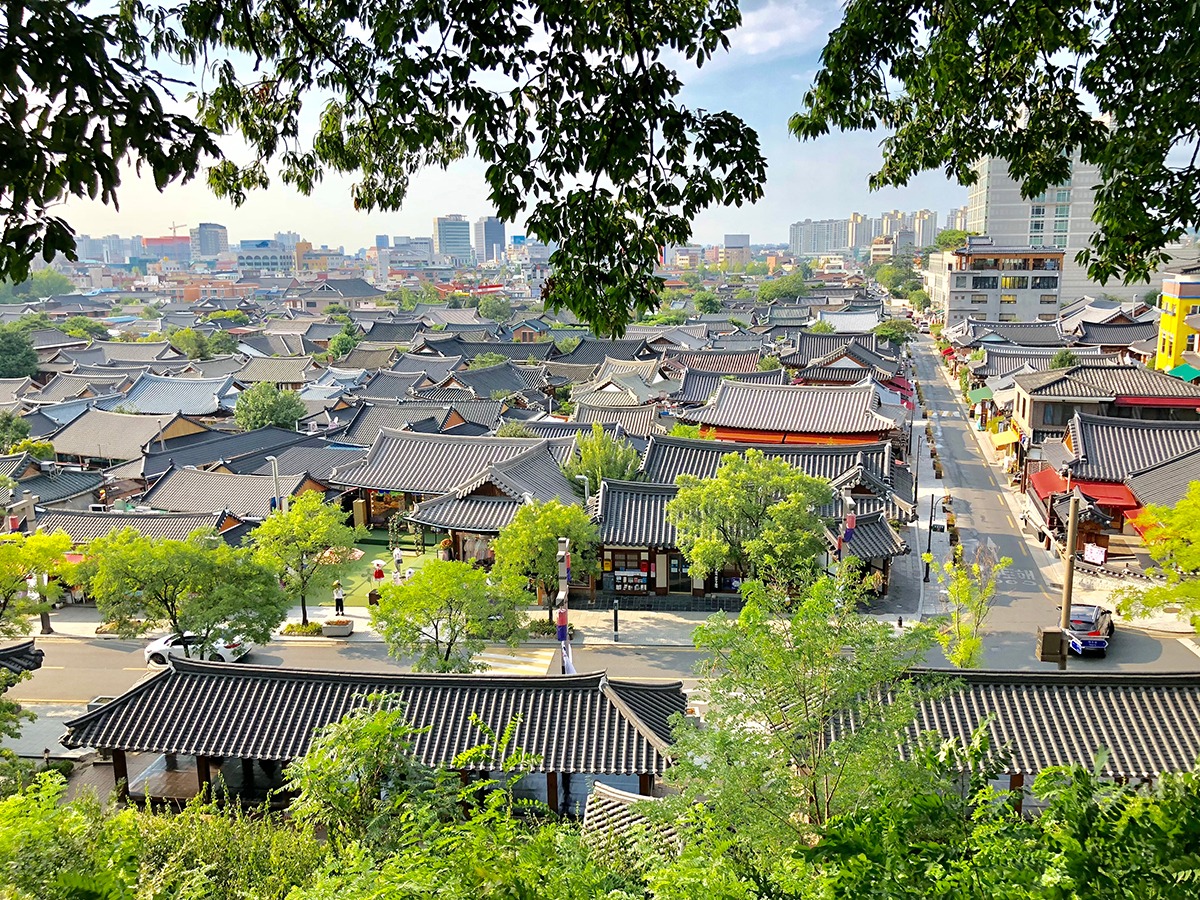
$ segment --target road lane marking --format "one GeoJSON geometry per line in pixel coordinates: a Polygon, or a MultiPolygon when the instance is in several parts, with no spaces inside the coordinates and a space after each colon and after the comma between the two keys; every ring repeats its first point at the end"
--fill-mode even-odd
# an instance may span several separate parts
{"type": "Polygon", "coordinates": [[[1200,647],[1194,641],[1189,638],[1178,638],[1177,641],[1196,655],[1200,657],[1200,647]]]}
{"type": "Polygon", "coordinates": [[[45,670],[62,670],[66,668],[63,666],[51,666],[43,665],[38,668],[45,670]]]}

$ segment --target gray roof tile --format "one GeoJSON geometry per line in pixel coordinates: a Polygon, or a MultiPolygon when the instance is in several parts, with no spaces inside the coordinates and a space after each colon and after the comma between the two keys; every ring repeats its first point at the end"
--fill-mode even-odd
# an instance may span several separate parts
{"type": "Polygon", "coordinates": [[[195,530],[220,528],[225,512],[217,513],[103,512],[99,513],[68,511],[50,511],[38,517],[38,529],[49,534],[58,530],[65,533],[78,545],[126,528],[132,528],[143,536],[159,539],[183,540],[195,530]]]}
{"type": "Polygon", "coordinates": [[[1062,442],[1046,443],[1047,459],[1054,465],[1061,459],[1076,479],[1121,483],[1128,474],[1169,460],[1200,446],[1200,422],[1182,422],[1135,420],[1076,413],[1062,442]]]}
{"type": "MultiPolygon", "coordinates": [[[[228,510],[240,518],[265,519],[271,512],[271,498],[276,495],[274,480],[271,476],[236,474],[187,468],[168,470],[144,496],[144,503],[152,508],[169,512],[213,512],[228,510]]],[[[280,496],[291,496],[306,482],[307,474],[281,476],[278,483],[280,496]]]]}
{"type": "Polygon", "coordinates": [[[723,380],[713,401],[707,405],[681,412],[680,419],[705,425],[763,431],[829,435],[879,434],[893,430],[894,422],[875,412],[880,402],[871,385],[853,387],[763,384],[723,380]]]}

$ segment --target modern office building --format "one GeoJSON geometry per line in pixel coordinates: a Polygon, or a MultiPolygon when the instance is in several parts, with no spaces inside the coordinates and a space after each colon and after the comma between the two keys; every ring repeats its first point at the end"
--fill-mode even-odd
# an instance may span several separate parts
{"type": "Polygon", "coordinates": [[[989,321],[1052,321],[1058,317],[1064,252],[1059,248],[1037,246],[1002,246],[990,236],[971,236],[965,248],[931,254],[922,276],[933,307],[947,325],[953,325],[969,317],[989,321]]]}
{"type": "Polygon", "coordinates": [[[1020,185],[1010,174],[1004,160],[988,158],[976,164],[978,179],[968,192],[967,230],[990,236],[998,245],[1015,246],[1053,247],[1063,251],[1062,296],[1069,301],[1084,295],[1106,294],[1131,299],[1148,291],[1148,284],[1123,285],[1116,281],[1102,286],[1088,278],[1086,270],[1075,261],[1076,254],[1087,247],[1096,227],[1092,220],[1095,190],[1099,184],[1098,167],[1076,161],[1068,180],[1031,199],[1022,198],[1020,185]]]}
{"type": "Polygon", "coordinates": [[[456,214],[434,218],[433,248],[436,261],[440,263],[459,266],[472,264],[473,259],[471,240],[471,226],[465,216],[456,214]]]}
{"type": "Polygon", "coordinates": [[[185,265],[191,261],[191,238],[187,236],[165,236],[161,237],[142,237],[141,242],[143,257],[156,260],[166,259],[185,265]]]}
{"type": "Polygon", "coordinates": [[[751,245],[749,234],[725,234],[724,237],[723,245],[726,250],[735,249],[744,249],[749,250],[751,245]]]}
{"type": "Polygon", "coordinates": [[[412,267],[427,266],[433,263],[433,238],[427,237],[393,236],[392,241],[392,246],[389,256],[389,265],[403,267],[412,267]]]}
{"type": "Polygon", "coordinates": [[[189,237],[190,241],[190,252],[192,260],[201,259],[211,259],[229,250],[228,230],[225,226],[213,223],[200,223],[197,227],[190,229],[189,237]]]}
{"type": "Polygon", "coordinates": [[[375,237],[375,241],[374,245],[376,249],[388,249],[390,245],[389,236],[385,234],[377,234],[375,237]]]}
{"type": "Polygon", "coordinates": [[[252,270],[262,273],[290,273],[296,266],[296,259],[293,251],[280,241],[269,239],[261,240],[242,240],[236,250],[237,265],[239,270],[252,270]]]}
{"type": "Polygon", "coordinates": [[[480,262],[487,262],[503,259],[507,248],[505,223],[497,217],[492,216],[478,218],[474,224],[474,248],[476,260],[480,262]]]}

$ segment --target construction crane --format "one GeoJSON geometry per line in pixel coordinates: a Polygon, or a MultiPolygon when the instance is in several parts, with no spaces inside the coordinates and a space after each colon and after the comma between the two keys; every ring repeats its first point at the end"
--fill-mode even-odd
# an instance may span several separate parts
{"type": "Polygon", "coordinates": [[[180,228],[185,228],[189,227],[185,224],[181,224],[173,223],[170,227],[169,225],[173,237],[177,236],[177,230],[180,228]]]}

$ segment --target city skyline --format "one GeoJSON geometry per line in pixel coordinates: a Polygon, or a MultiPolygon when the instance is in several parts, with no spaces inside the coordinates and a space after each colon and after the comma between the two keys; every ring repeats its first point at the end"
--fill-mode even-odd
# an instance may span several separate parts
{"type": "MultiPolygon", "coordinates": [[[[816,68],[828,31],[841,20],[841,7],[831,0],[762,0],[743,4],[743,25],[731,35],[731,49],[700,70],[676,61],[685,86],[684,100],[693,107],[734,111],[756,129],[769,167],[763,198],[754,206],[709,209],[694,219],[692,241],[718,245],[725,233],[749,233],[755,243],[788,243],[790,225],[801,218],[823,219],[891,209],[933,209],[941,214],[966,202],[966,190],[935,171],[918,176],[905,188],[869,192],[866,177],[880,164],[879,134],[834,134],[802,145],[787,132],[787,119],[795,112],[816,68]]],[[[330,172],[307,199],[276,179],[268,190],[252,192],[241,209],[211,194],[201,177],[186,185],[171,185],[162,195],[128,168],[120,192],[120,212],[94,201],[75,199],[65,204],[65,218],[79,234],[168,235],[171,223],[225,223],[239,239],[266,238],[281,230],[297,230],[315,244],[343,245],[350,249],[373,246],[376,233],[429,235],[433,218],[458,213],[473,221],[496,213],[487,200],[484,163],[470,158],[455,163],[446,170],[425,170],[414,177],[403,210],[362,214],[354,209],[349,190],[353,180],[330,172]]],[[[508,225],[509,234],[527,232],[523,217],[508,225]]]]}

